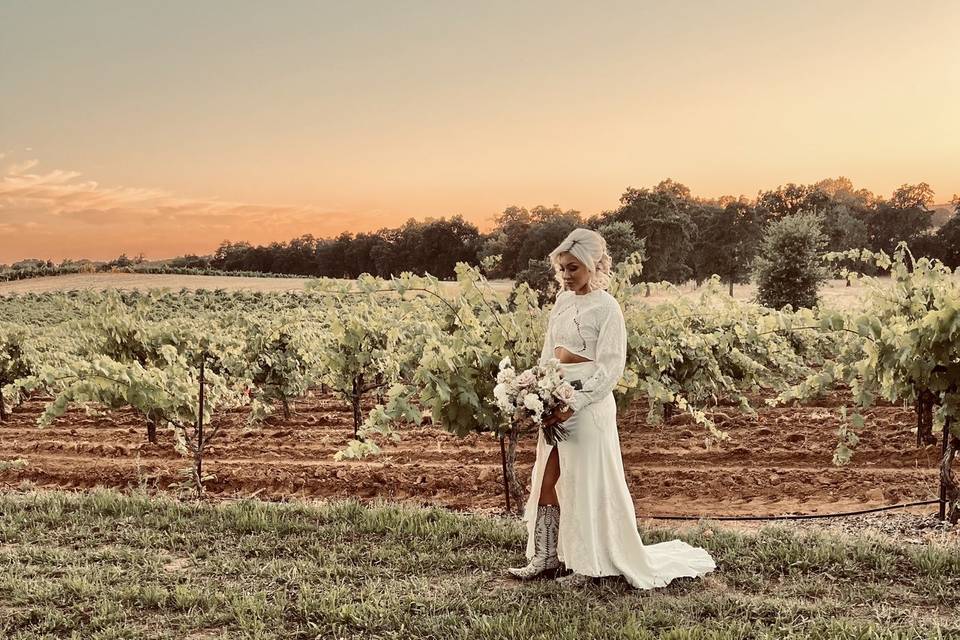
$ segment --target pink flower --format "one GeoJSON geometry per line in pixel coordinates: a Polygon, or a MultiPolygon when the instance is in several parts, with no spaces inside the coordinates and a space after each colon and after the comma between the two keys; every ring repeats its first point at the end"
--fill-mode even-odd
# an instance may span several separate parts
{"type": "Polygon", "coordinates": [[[533,385],[537,382],[537,378],[533,372],[529,370],[526,370],[519,374],[514,382],[521,387],[529,387],[533,385]]]}
{"type": "Polygon", "coordinates": [[[563,383],[554,390],[554,396],[566,404],[568,404],[576,392],[572,385],[568,383],[563,383]]]}

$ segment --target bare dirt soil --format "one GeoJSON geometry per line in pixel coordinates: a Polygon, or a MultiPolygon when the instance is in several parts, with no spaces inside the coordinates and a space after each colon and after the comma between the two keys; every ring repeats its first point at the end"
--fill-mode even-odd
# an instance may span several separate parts
{"type": "MultiPolygon", "coordinates": [[[[756,417],[727,406],[713,412],[719,426],[730,434],[730,441],[707,446],[703,429],[680,415],[657,427],[647,424],[644,403],[635,403],[619,422],[621,445],[629,486],[639,516],[747,514],[825,513],[937,498],[939,446],[916,449],[913,410],[897,407],[877,407],[866,412],[866,426],[851,464],[837,468],[831,462],[843,398],[838,394],[813,406],[760,409],[756,417]]],[[[414,502],[482,512],[502,511],[504,502],[499,442],[487,433],[458,438],[434,426],[401,429],[402,442],[385,444],[382,455],[357,461],[334,461],[332,455],[351,438],[352,422],[349,404],[334,396],[314,390],[311,396],[296,401],[290,421],[274,415],[261,428],[246,427],[244,410],[221,415],[222,428],[211,446],[204,470],[215,475],[207,490],[220,497],[255,496],[266,499],[348,497],[414,502]]],[[[145,422],[130,409],[90,417],[80,408],[73,409],[44,430],[34,424],[49,399],[37,397],[14,409],[6,423],[0,423],[0,486],[16,487],[27,481],[43,487],[88,488],[95,486],[169,488],[189,462],[174,451],[171,433],[161,430],[159,444],[147,443],[145,422]],[[21,458],[26,464],[3,464],[21,458]]],[[[532,435],[521,441],[518,463],[520,477],[529,480],[536,445],[532,435]]]]}

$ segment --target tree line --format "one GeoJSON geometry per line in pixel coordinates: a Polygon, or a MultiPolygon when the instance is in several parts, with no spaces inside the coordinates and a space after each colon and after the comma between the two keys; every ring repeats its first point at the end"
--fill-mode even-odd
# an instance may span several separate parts
{"type": "Polygon", "coordinates": [[[809,184],[790,184],[759,193],[755,199],[727,196],[713,199],[694,197],[687,186],[668,178],[651,188],[626,188],[618,207],[587,218],[577,210],[564,210],[558,206],[508,207],[494,219],[495,227],[486,234],[460,216],[420,221],[411,219],[399,228],[382,228],[373,232],[343,233],[333,238],[317,238],[309,234],[287,241],[255,246],[248,242],[223,242],[212,256],[187,255],[169,260],[169,266],[342,278],[355,278],[364,273],[386,278],[406,272],[452,280],[457,261],[477,265],[495,255],[501,258],[487,269],[489,277],[539,281],[550,271],[544,257],[574,228],[582,226],[597,230],[606,238],[615,262],[640,249],[644,252],[643,281],[701,282],[716,272],[728,284],[748,282],[765,231],[771,223],[802,213],[814,216],[826,240],[825,251],[865,248],[891,254],[899,241],[906,241],[915,254],[938,258],[953,268],[960,265],[960,198],[953,196],[952,215],[935,219],[933,191],[927,183],[901,185],[888,199],[854,187],[849,179],[842,177],[809,184]]]}
{"type": "MultiPolygon", "coordinates": [[[[937,228],[932,207],[935,195],[927,183],[901,185],[888,199],[854,187],[849,179],[841,177],[806,185],[793,183],[760,193],[755,199],[727,197],[712,199],[694,197],[687,186],[667,178],[652,188],[628,188],[620,198],[620,207],[586,218],[578,211],[557,207],[508,207],[494,219],[495,227],[485,235],[459,215],[449,219],[410,220],[400,228],[353,234],[345,232],[333,239],[318,239],[308,235],[286,242],[254,247],[247,243],[223,243],[208,262],[183,266],[206,266],[226,270],[243,270],[350,278],[366,273],[386,278],[404,271],[453,279],[455,263],[461,261],[476,265],[488,256],[501,255],[500,262],[490,269],[491,277],[516,278],[531,268],[542,268],[542,260],[573,229],[580,226],[596,229],[606,237],[615,262],[642,248],[645,254],[643,280],[681,282],[693,279],[699,283],[716,272],[727,283],[747,282],[765,230],[770,223],[801,213],[813,214],[819,220],[828,251],[866,248],[891,254],[899,241],[906,241],[915,254],[939,258],[952,267],[960,265],[960,216],[954,215],[937,228]]],[[[950,205],[960,211],[960,200],[955,196],[950,205]]]]}

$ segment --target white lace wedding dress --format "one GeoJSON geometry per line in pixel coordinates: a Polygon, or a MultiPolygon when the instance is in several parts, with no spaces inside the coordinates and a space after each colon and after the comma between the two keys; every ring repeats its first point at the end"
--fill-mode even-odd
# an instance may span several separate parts
{"type": "MultiPolygon", "coordinates": [[[[576,413],[564,423],[570,435],[558,443],[560,474],[556,488],[560,509],[558,556],[568,569],[588,577],[623,575],[632,586],[645,589],[664,586],[676,577],[698,577],[715,569],[715,562],[706,550],[692,546],[678,539],[645,546],[638,532],[634,507],[625,479],[616,420],[616,405],[612,391],[622,376],[626,360],[626,333],[623,315],[617,300],[605,290],[598,289],[581,296],[566,290],[559,296],[552,311],[540,361],[545,362],[554,355],[554,347],[561,346],[592,361],[561,365],[565,379],[582,381],[583,386],[570,403],[576,413]]],[[[534,557],[534,529],[543,472],[552,448],[540,432],[529,497],[524,513],[528,531],[527,559],[534,557]]]]}

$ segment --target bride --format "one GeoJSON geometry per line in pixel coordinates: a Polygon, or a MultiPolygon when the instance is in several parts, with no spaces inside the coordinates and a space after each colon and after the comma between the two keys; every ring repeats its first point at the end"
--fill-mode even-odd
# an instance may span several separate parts
{"type": "Polygon", "coordinates": [[[568,403],[571,408],[554,414],[547,421],[563,422],[569,435],[555,446],[548,445],[540,431],[529,497],[524,513],[528,534],[526,553],[529,565],[508,571],[522,580],[556,573],[562,563],[573,573],[556,579],[567,586],[585,584],[592,577],[623,575],[634,588],[663,587],[676,577],[698,577],[715,569],[716,564],[706,550],[675,540],[645,546],[638,532],[633,502],[625,480],[616,421],[616,405],[612,391],[621,377],[626,363],[626,333],[623,314],[617,301],[607,290],[612,262],[601,234],[580,227],[571,232],[549,256],[564,290],[558,295],[551,315],[539,363],[558,358],[565,380],[581,380],[582,386],[568,403]]]}

